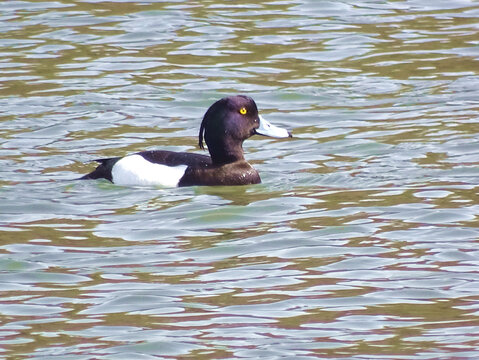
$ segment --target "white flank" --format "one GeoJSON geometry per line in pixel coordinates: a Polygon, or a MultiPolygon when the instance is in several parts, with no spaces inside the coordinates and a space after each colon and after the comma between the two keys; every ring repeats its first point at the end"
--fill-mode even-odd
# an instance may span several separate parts
{"type": "Polygon", "coordinates": [[[187,167],[186,165],[181,165],[173,167],[149,162],[140,155],[130,155],[119,160],[112,168],[112,178],[114,183],[119,185],[134,186],[155,186],[176,187],[179,181],[184,174],[187,167]]]}

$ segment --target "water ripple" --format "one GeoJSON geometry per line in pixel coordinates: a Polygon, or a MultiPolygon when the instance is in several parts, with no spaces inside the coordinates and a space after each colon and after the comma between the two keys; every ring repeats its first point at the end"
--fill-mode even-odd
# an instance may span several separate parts
{"type": "Polygon", "coordinates": [[[12,1],[1,4],[0,84],[0,290],[1,343],[5,357],[37,359],[226,358],[274,359],[361,358],[476,358],[479,284],[477,280],[478,199],[477,132],[479,83],[477,37],[479,7],[466,0],[373,2],[304,0],[230,3],[183,1],[144,2],[87,0],[79,3],[12,1]],[[244,144],[246,157],[260,171],[264,184],[244,187],[200,187],[173,189],[127,188],[103,182],[71,181],[92,168],[91,160],[156,148],[196,152],[198,126],[206,108],[215,100],[231,92],[253,95],[264,117],[293,131],[293,139],[277,140],[255,137],[244,144]]]}

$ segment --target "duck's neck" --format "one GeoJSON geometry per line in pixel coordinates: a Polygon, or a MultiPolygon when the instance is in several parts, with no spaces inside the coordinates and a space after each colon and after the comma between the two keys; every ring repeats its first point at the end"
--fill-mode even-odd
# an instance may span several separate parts
{"type": "Polygon", "coordinates": [[[230,163],[238,161],[244,160],[244,156],[242,146],[242,144],[234,144],[236,145],[228,144],[222,144],[222,146],[218,146],[208,147],[211,157],[213,163],[218,165],[230,163]]]}

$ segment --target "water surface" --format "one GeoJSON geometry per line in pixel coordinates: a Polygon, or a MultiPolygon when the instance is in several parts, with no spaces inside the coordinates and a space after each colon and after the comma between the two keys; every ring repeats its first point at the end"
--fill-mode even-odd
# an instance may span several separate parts
{"type": "Polygon", "coordinates": [[[221,2],[215,1],[108,2],[92,1],[10,1],[0,4],[0,293],[0,356],[10,359],[308,359],[327,358],[362,359],[426,359],[477,358],[479,354],[479,199],[478,195],[479,117],[479,5],[473,1],[320,1],[306,0],[221,2]],[[240,93],[251,95],[267,120],[293,131],[295,138],[282,140],[254,137],[244,144],[247,159],[261,172],[263,184],[238,187],[195,187],[175,189],[121,187],[101,181],[71,181],[95,167],[90,160],[148,149],[201,152],[196,146],[199,124],[207,107],[222,96],[240,93]]]}

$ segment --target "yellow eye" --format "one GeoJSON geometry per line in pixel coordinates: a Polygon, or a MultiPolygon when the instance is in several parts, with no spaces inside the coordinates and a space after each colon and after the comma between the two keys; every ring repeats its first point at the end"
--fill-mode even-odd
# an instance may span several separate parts
{"type": "Polygon", "coordinates": [[[240,114],[245,115],[247,113],[247,109],[244,107],[243,107],[239,110],[240,114]]]}

